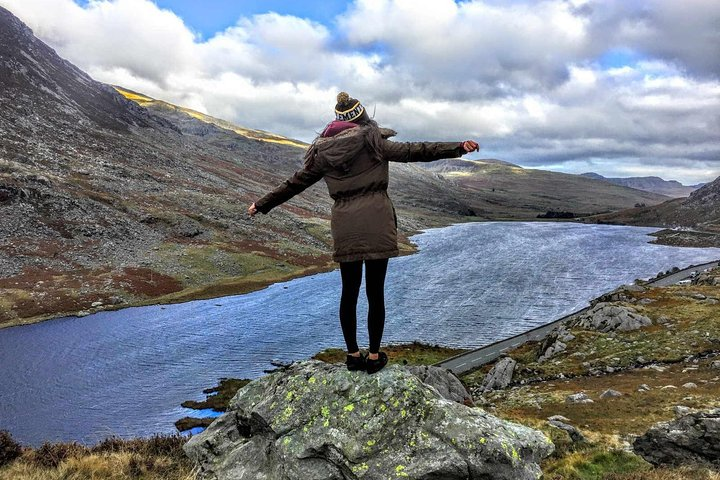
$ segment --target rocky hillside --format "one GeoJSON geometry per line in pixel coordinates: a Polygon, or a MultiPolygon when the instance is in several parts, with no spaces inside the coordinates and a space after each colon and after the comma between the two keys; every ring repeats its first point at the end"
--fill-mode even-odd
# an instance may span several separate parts
{"type": "Polygon", "coordinates": [[[696,246],[720,246],[720,177],[711,182],[692,192],[687,199],[676,199],[657,205],[630,209],[614,213],[587,218],[587,221],[605,223],[668,227],[670,230],[662,231],[658,236],[661,243],[696,246]]]}
{"type": "Polygon", "coordinates": [[[668,181],[656,176],[640,177],[614,178],[609,178],[592,172],[581,174],[592,179],[603,180],[618,185],[655,193],[673,198],[688,197],[691,193],[705,184],[686,186],[677,181],[673,180],[668,181]]]}
{"type": "Polygon", "coordinates": [[[696,276],[689,285],[662,287],[627,286],[597,298],[591,310],[568,320],[541,342],[526,343],[508,352],[506,357],[462,378],[479,404],[502,418],[515,420],[528,425],[548,428],[557,448],[555,460],[545,465],[546,478],[610,478],[602,475],[616,474],[611,478],[644,479],[712,479],[720,457],[717,447],[720,437],[717,409],[720,404],[720,268],[696,276]],[[489,382],[500,369],[504,374],[503,382],[489,382]],[[670,428],[663,423],[649,431],[658,421],[670,422],[677,418],[670,428]],[[605,473],[590,477],[589,471],[605,473]]]}
{"type": "Polygon", "coordinates": [[[560,212],[571,212],[576,216],[580,216],[633,207],[637,204],[655,205],[668,199],[664,196],[575,175],[525,168],[503,161],[492,159],[475,160],[449,159],[425,165],[428,170],[437,173],[454,185],[460,196],[479,217],[492,219],[497,218],[534,218],[549,211],[560,212]]]}

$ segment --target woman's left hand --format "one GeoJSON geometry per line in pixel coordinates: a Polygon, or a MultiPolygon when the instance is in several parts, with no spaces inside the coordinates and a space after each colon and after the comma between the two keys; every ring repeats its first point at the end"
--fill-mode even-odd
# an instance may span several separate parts
{"type": "Polygon", "coordinates": [[[248,209],[248,214],[252,217],[256,214],[258,210],[257,209],[255,203],[253,203],[248,209]]]}
{"type": "Polygon", "coordinates": [[[467,140],[462,143],[462,147],[463,147],[466,153],[467,153],[474,151],[479,151],[480,147],[478,143],[472,140],[467,140]]]}

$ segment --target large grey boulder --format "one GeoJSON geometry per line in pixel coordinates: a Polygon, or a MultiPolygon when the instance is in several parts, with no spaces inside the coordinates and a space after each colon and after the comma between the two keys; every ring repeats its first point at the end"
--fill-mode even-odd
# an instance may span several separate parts
{"type": "Polygon", "coordinates": [[[442,397],[436,389],[425,384],[405,367],[389,366],[372,376],[362,372],[350,372],[342,365],[332,365],[317,361],[303,361],[249,383],[236,394],[227,411],[204,432],[191,438],[184,447],[186,452],[200,467],[202,477],[220,480],[333,480],[398,478],[447,480],[477,478],[518,480],[539,478],[542,474],[538,463],[553,451],[553,445],[543,434],[530,428],[501,420],[479,409],[468,407],[442,397]]]}
{"type": "Polygon", "coordinates": [[[418,377],[423,383],[436,389],[442,397],[468,406],[473,406],[473,402],[472,397],[463,384],[453,373],[446,369],[433,366],[409,366],[405,368],[418,377]]]}
{"type": "Polygon", "coordinates": [[[497,361],[496,363],[488,373],[483,380],[482,387],[481,386],[483,392],[488,392],[493,390],[504,389],[509,385],[512,379],[517,362],[513,359],[509,357],[504,357],[497,361]]]}
{"type": "Polygon", "coordinates": [[[629,331],[638,329],[642,327],[652,325],[651,319],[638,313],[634,308],[626,306],[607,303],[599,303],[587,312],[579,316],[575,321],[575,326],[587,329],[596,330],[601,332],[622,331],[629,331]]]}
{"type": "Polygon", "coordinates": [[[634,451],[650,463],[655,465],[666,464],[676,465],[685,464],[700,464],[711,465],[717,468],[720,464],[720,408],[706,412],[697,412],[688,414],[669,422],[662,422],[653,426],[643,435],[637,438],[633,445],[634,451]]]}

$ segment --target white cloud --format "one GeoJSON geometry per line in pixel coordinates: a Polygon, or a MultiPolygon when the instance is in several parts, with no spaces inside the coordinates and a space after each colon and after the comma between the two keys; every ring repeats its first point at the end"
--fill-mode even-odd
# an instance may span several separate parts
{"type": "Polygon", "coordinates": [[[720,67],[718,22],[720,6],[716,1],[691,0],[692,8],[670,0],[592,0],[520,2],[429,0],[358,0],[330,26],[274,13],[238,19],[235,25],[203,41],[173,12],[160,9],[151,0],[94,0],[82,8],[71,0],[0,0],[61,54],[99,80],[120,85],[242,124],[308,140],[331,118],[336,92],[342,89],[361,99],[371,112],[376,105],[378,121],[399,130],[401,140],[479,138],[489,155],[530,166],[547,166],[568,171],[583,171],[592,166],[601,173],[644,171],[650,167],[680,180],[694,182],[720,174],[720,67]],[[604,65],[600,56],[617,49],[632,53],[636,60],[627,65],[604,65]]]}

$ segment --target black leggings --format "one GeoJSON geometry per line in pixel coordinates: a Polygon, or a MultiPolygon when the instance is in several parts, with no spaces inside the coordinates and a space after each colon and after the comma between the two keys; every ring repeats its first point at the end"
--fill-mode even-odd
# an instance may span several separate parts
{"type": "MultiPolygon", "coordinates": [[[[369,349],[370,353],[378,353],[383,333],[385,320],[384,291],[384,285],[388,262],[388,258],[377,260],[365,260],[366,284],[366,292],[368,300],[368,319],[369,349]]],[[[357,320],[356,307],[362,279],[362,260],[353,262],[341,262],[340,267],[342,282],[342,291],[339,314],[342,329],[348,352],[353,353],[359,350],[356,337],[357,320]]]]}

